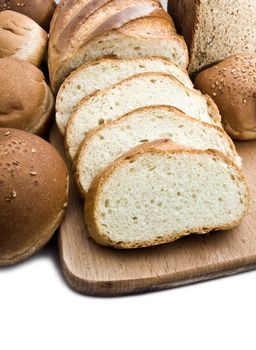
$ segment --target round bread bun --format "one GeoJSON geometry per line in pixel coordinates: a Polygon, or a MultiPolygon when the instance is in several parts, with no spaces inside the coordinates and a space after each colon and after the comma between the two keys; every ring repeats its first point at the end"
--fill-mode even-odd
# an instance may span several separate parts
{"type": "Polygon", "coordinates": [[[219,108],[223,125],[228,134],[234,139],[242,141],[256,139],[256,54],[237,54],[226,59],[218,64],[199,73],[195,80],[195,87],[199,89],[205,94],[210,95],[219,108]]]}
{"type": "Polygon", "coordinates": [[[49,87],[46,83],[43,73],[35,66],[25,61],[9,58],[0,58],[0,127],[8,127],[15,128],[42,135],[47,131],[54,111],[54,97],[49,87]]]}
{"type": "Polygon", "coordinates": [[[48,35],[44,29],[43,29],[35,22],[30,18],[22,14],[10,10],[1,12],[0,13],[0,58],[9,57],[21,59],[29,62],[39,67],[44,59],[47,47],[48,35]]]}
{"type": "Polygon", "coordinates": [[[0,228],[0,266],[7,265],[16,263],[30,256],[44,246],[50,239],[55,231],[61,223],[67,205],[68,191],[68,175],[66,167],[62,159],[56,150],[47,142],[37,136],[20,130],[4,128],[0,128],[0,228]]]}
{"type": "Polygon", "coordinates": [[[0,11],[9,10],[15,11],[25,15],[31,18],[47,31],[48,31],[50,22],[54,11],[56,7],[56,4],[54,0],[0,0],[0,11]]]}

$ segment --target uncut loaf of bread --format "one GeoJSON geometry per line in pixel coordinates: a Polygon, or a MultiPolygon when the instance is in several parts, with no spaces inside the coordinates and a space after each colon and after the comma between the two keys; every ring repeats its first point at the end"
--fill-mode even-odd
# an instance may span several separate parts
{"type": "Polygon", "coordinates": [[[49,66],[51,85],[54,91],[57,92],[61,84],[70,73],[85,62],[97,58],[111,55],[117,57],[156,56],[163,56],[171,59],[176,63],[186,69],[188,62],[188,53],[186,45],[182,37],[177,35],[172,20],[163,9],[159,0],[101,0],[97,1],[91,0],[82,0],[78,2],[74,0],[64,1],[57,7],[52,21],[50,30],[49,53],[49,66]]]}
{"type": "Polygon", "coordinates": [[[256,0],[168,0],[169,6],[169,12],[183,35],[189,48],[190,56],[189,73],[194,74],[234,54],[245,52],[250,53],[256,53],[256,0]]]}
{"type": "Polygon", "coordinates": [[[54,106],[54,98],[51,90],[45,81],[43,73],[36,67],[28,62],[11,58],[0,58],[0,127],[9,127],[23,130],[41,135],[43,135],[48,129],[53,116],[54,106]]]}
{"type": "Polygon", "coordinates": [[[67,147],[70,155],[74,157],[85,135],[94,128],[110,120],[115,119],[129,112],[136,108],[143,107],[150,105],[169,105],[178,108],[190,116],[203,121],[213,124],[220,124],[220,116],[217,107],[211,99],[202,95],[199,91],[188,89],[172,76],[167,74],[159,73],[142,73],[134,76],[117,84],[84,99],[80,104],[69,121],[65,138],[67,147]]]}
{"type": "Polygon", "coordinates": [[[0,58],[7,57],[15,58],[27,61],[39,67],[41,64],[45,55],[48,41],[48,35],[44,29],[43,29],[35,22],[30,18],[17,12],[11,11],[0,12],[0,58]]]}
{"type": "Polygon", "coordinates": [[[75,164],[77,181],[81,194],[85,196],[89,189],[93,179],[98,173],[118,157],[127,152],[132,148],[143,143],[163,138],[169,138],[174,142],[187,147],[191,147],[197,149],[215,149],[221,151],[228,157],[234,161],[240,168],[241,164],[240,159],[231,140],[221,127],[209,124],[189,117],[182,112],[173,107],[167,106],[150,106],[135,110],[113,121],[106,123],[90,132],[85,139],[78,154],[75,164]]]}
{"type": "Polygon", "coordinates": [[[68,122],[75,108],[82,99],[94,93],[98,90],[102,90],[127,78],[139,73],[148,72],[161,72],[171,74],[187,87],[192,89],[193,85],[187,73],[170,60],[158,57],[143,57],[141,58],[128,58],[124,59],[110,58],[101,58],[84,64],[71,74],[62,84],[56,99],[56,118],[60,131],[64,134],[68,122]]]}
{"type": "Polygon", "coordinates": [[[171,242],[181,237],[193,233],[202,234],[214,230],[230,229],[237,225],[244,216],[248,206],[248,190],[246,182],[240,171],[232,161],[216,150],[197,150],[181,147],[167,140],[145,144],[136,149],[131,151],[113,163],[100,174],[95,179],[85,203],[85,219],[90,234],[96,242],[117,248],[136,248],[171,242]]]}

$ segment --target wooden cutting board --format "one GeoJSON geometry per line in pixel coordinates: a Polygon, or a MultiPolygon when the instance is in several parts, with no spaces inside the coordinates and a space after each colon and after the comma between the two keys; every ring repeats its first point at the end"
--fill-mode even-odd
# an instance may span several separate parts
{"type": "MultiPolygon", "coordinates": [[[[88,235],[83,218],[83,202],[79,197],[71,174],[70,200],[68,210],[59,231],[59,248],[62,268],[66,279],[70,286],[77,291],[85,294],[103,296],[110,296],[145,292],[169,288],[250,270],[256,266],[256,142],[237,143],[238,151],[243,160],[243,170],[249,183],[251,194],[251,204],[248,214],[240,226],[236,229],[220,232],[213,232],[206,235],[195,235],[183,238],[171,244],[129,251],[115,250],[97,245],[88,235]]],[[[51,131],[50,140],[65,160],[65,155],[62,138],[55,127],[51,131]]]]}

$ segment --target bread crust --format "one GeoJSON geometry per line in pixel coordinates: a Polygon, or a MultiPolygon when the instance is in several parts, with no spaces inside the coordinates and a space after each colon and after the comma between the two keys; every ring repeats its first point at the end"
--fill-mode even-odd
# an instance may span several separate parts
{"type": "MultiPolygon", "coordinates": [[[[67,50],[67,46],[70,42],[73,35],[72,30],[67,27],[63,31],[59,38],[62,36],[62,40],[55,40],[51,38],[49,48],[49,63],[51,82],[53,89],[56,93],[61,84],[70,72],[78,67],[68,67],[68,64],[72,57],[80,51],[85,49],[86,45],[100,37],[101,35],[117,31],[121,33],[124,37],[147,38],[147,28],[156,27],[155,32],[155,38],[159,39],[174,40],[178,41],[186,57],[184,59],[186,66],[188,63],[188,52],[184,40],[175,34],[173,30],[173,23],[170,18],[160,6],[138,6],[134,7],[129,7],[125,10],[117,13],[103,23],[93,32],[83,40],[83,47],[73,47],[71,51],[67,50]],[[140,29],[139,36],[134,30],[136,21],[143,18],[147,18],[147,24],[144,29],[140,29]],[[152,23],[157,17],[162,24],[161,26],[152,23]],[[135,21],[134,25],[130,27],[126,25],[131,21],[135,21]],[[169,33],[167,34],[163,27],[169,27],[169,33]],[[64,64],[67,67],[63,68],[64,64]]],[[[51,34],[54,39],[57,24],[51,28],[51,34]]],[[[74,17],[73,22],[73,26],[78,26],[74,17]]]]}
{"type": "Polygon", "coordinates": [[[256,139],[256,54],[238,54],[230,57],[218,64],[199,73],[195,80],[195,86],[204,93],[209,94],[215,102],[219,109],[222,116],[222,122],[225,129],[232,138],[242,141],[256,139]]]}
{"type": "Polygon", "coordinates": [[[19,130],[7,128],[0,128],[0,187],[1,191],[0,202],[0,266],[13,264],[28,257],[38,250],[47,243],[59,225],[64,215],[68,199],[68,173],[65,164],[55,149],[48,143],[42,139],[32,134],[19,130]]]}
{"type": "Polygon", "coordinates": [[[7,10],[7,11],[0,12],[0,40],[1,44],[0,49],[0,58],[6,57],[10,57],[25,60],[37,66],[40,66],[42,62],[46,52],[48,37],[47,33],[35,22],[30,18],[17,12],[7,10]]]}
{"type": "Polygon", "coordinates": [[[20,129],[34,133],[43,134],[53,114],[54,108],[54,98],[52,92],[45,82],[43,74],[40,70],[28,62],[9,58],[1,58],[0,63],[0,127],[10,127],[20,129]]]}
{"type": "Polygon", "coordinates": [[[206,151],[191,149],[179,146],[169,140],[158,140],[144,144],[134,148],[104,169],[99,175],[95,177],[87,197],[85,201],[84,212],[85,221],[90,235],[99,244],[119,249],[129,249],[147,247],[172,242],[184,236],[195,233],[198,234],[203,234],[217,230],[228,230],[238,225],[245,215],[249,207],[249,190],[245,179],[239,168],[228,158],[224,156],[221,152],[214,150],[206,150],[206,151]],[[191,230],[184,230],[175,235],[167,235],[148,241],[120,242],[116,242],[111,240],[101,232],[100,227],[98,226],[96,209],[99,198],[99,194],[111,175],[115,172],[115,170],[125,165],[127,162],[135,160],[145,153],[158,154],[166,154],[170,155],[183,153],[192,154],[206,154],[223,159],[226,163],[235,170],[238,180],[244,182],[246,187],[245,206],[245,211],[238,219],[226,225],[215,227],[198,227],[191,230]]]}
{"type": "Polygon", "coordinates": [[[46,30],[48,30],[51,19],[54,11],[57,5],[54,0],[22,0],[22,4],[20,0],[0,0],[0,11],[11,10],[22,14],[31,18],[42,27],[46,30]]]}

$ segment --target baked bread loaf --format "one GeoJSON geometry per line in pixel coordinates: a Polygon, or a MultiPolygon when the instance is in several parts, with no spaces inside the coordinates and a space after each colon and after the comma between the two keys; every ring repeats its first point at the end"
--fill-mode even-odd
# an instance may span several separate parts
{"type": "Polygon", "coordinates": [[[56,119],[62,133],[64,133],[66,128],[67,123],[71,116],[75,108],[82,99],[98,91],[106,88],[136,74],[146,72],[159,72],[168,73],[172,75],[189,88],[193,88],[193,85],[187,73],[168,59],[156,57],[143,58],[118,59],[114,58],[103,58],[91,61],[81,66],[68,77],[61,86],[56,99],[56,119]]]}
{"type": "Polygon", "coordinates": [[[216,124],[220,124],[220,117],[216,106],[211,99],[205,98],[201,93],[196,90],[192,90],[187,88],[171,75],[160,73],[142,73],[127,79],[111,87],[86,98],[79,105],[69,121],[66,133],[66,144],[72,158],[74,156],[85,135],[94,128],[110,120],[115,119],[137,108],[144,107],[150,105],[160,105],[164,104],[178,108],[190,116],[209,123],[216,124]]]}
{"type": "Polygon", "coordinates": [[[56,4],[54,0],[0,0],[0,11],[10,10],[18,12],[31,18],[47,31],[48,31],[50,22],[54,11],[56,7],[56,4]]]}
{"type": "Polygon", "coordinates": [[[169,138],[180,145],[197,149],[213,149],[220,150],[240,166],[241,162],[239,157],[231,140],[220,127],[202,122],[187,116],[182,112],[173,107],[167,106],[149,106],[131,112],[126,115],[115,120],[106,123],[90,132],[85,139],[81,147],[75,163],[77,182],[81,193],[85,196],[89,189],[93,178],[108,165],[123,154],[127,152],[132,148],[143,143],[163,138],[169,138]]]}
{"type": "Polygon", "coordinates": [[[221,230],[230,229],[237,225],[244,216],[248,207],[248,190],[246,182],[240,171],[232,161],[216,150],[197,150],[181,147],[167,140],[146,144],[128,153],[113,163],[95,179],[85,203],[85,219],[91,237],[100,244],[121,248],[134,248],[143,247],[170,242],[192,233],[202,234],[214,230],[221,230]]]}
{"type": "Polygon", "coordinates": [[[8,127],[20,129],[42,135],[48,128],[54,109],[54,98],[52,93],[45,81],[43,73],[33,65],[25,61],[9,58],[0,58],[0,127],[8,127]]]}
{"type": "Polygon", "coordinates": [[[256,53],[256,4],[255,0],[194,0],[168,0],[169,4],[169,12],[172,16],[185,39],[189,48],[190,56],[189,73],[194,74],[232,55],[243,52],[248,53],[256,53]]]}
{"type": "Polygon", "coordinates": [[[12,11],[4,11],[0,13],[0,58],[9,57],[21,59],[29,62],[37,66],[40,66],[45,55],[48,41],[48,35],[45,30],[41,28],[38,24],[28,17],[19,13],[12,11]]]}
{"type": "Polygon", "coordinates": [[[172,20],[163,9],[159,0],[106,0],[94,1],[82,0],[77,5],[75,1],[67,1],[58,6],[52,22],[50,30],[49,53],[49,68],[51,84],[54,92],[57,92],[61,84],[68,75],[75,69],[84,63],[90,60],[109,55],[117,57],[154,56],[163,56],[171,59],[176,63],[186,69],[188,62],[188,54],[186,45],[182,37],[177,36],[172,20]]]}
{"type": "Polygon", "coordinates": [[[228,58],[222,62],[210,68],[203,71],[197,76],[195,81],[196,87],[200,89],[203,93],[209,94],[213,99],[219,108],[222,118],[222,123],[225,129],[231,137],[237,140],[249,140],[256,139],[256,54],[239,54],[228,58]]]}
{"type": "Polygon", "coordinates": [[[0,128],[0,190],[1,194],[0,199],[0,265],[9,265],[20,261],[28,257],[37,251],[47,243],[61,222],[67,205],[68,183],[68,176],[66,168],[61,158],[55,149],[48,143],[37,136],[20,130],[4,128],[0,128]]]}

